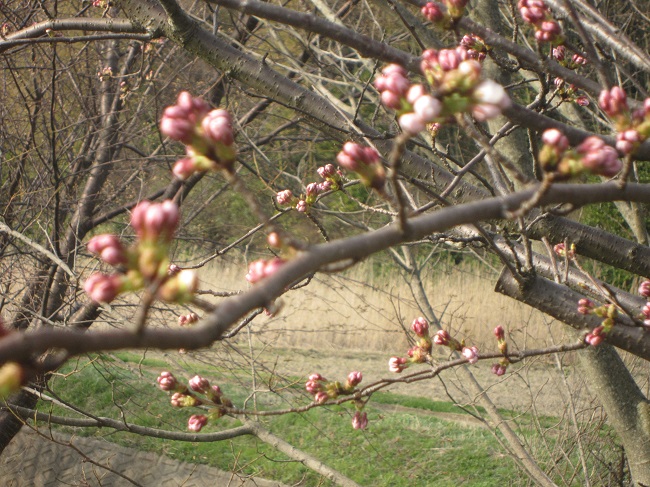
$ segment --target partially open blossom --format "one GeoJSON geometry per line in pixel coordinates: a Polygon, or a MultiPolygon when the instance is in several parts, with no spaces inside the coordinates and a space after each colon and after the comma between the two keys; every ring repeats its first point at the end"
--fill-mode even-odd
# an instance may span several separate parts
{"type": "Polygon", "coordinates": [[[87,245],[89,251],[100,256],[100,258],[109,264],[115,266],[126,263],[127,259],[126,251],[121,243],[120,239],[116,235],[108,234],[103,234],[92,237],[87,245]]]}
{"type": "Polygon", "coordinates": [[[389,368],[390,372],[396,373],[400,373],[407,367],[406,362],[407,364],[407,360],[405,358],[397,357],[394,356],[389,359],[389,368]]]}
{"type": "Polygon", "coordinates": [[[362,373],[358,371],[352,371],[354,372],[350,372],[347,378],[347,387],[352,388],[359,384],[362,380],[362,373]]]}
{"type": "Polygon", "coordinates": [[[84,289],[85,291],[93,301],[98,302],[109,303],[117,297],[121,289],[123,277],[119,274],[106,275],[99,273],[94,273],[84,282],[84,289]]]}
{"type": "Polygon", "coordinates": [[[191,415],[188,421],[188,430],[195,432],[200,432],[203,427],[207,425],[208,421],[207,416],[203,415],[191,415]]]}
{"type": "Polygon", "coordinates": [[[650,281],[646,280],[639,285],[638,291],[640,295],[646,297],[650,297],[650,281]]]}
{"type": "Polygon", "coordinates": [[[356,411],[354,416],[352,420],[352,425],[354,429],[360,429],[362,430],[366,428],[368,424],[367,413],[358,411],[356,411]]]}
{"type": "Polygon", "coordinates": [[[205,393],[210,389],[210,385],[208,380],[198,375],[193,376],[188,382],[189,388],[196,392],[205,393]]]}
{"type": "Polygon", "coordinates": [[[478,351],[477,347],[473,346],[471,347],[464,347],[461,352],[463,356],[467,359],[470,364],[475,364],[478,360],[478,351]]]}
{"type": "Polygon", "coordinates": [[[567,51],[566,47],[564,45],[560,45],[553,48],[552,51],[553,58],[559,62],[560,62],[564,61],[566,57],[567,51]]]}
{"type": "Polygon", "coordinates": [[[429,332],[429,324],[427,320],[423,317],[418,317],[412,322],[411,327],[412,331],[418,336],[421,337],[428,336],[429,332]]]}
{"type": "Polygon", "coordinates": [[[131,225],[136,232],[140,240],[144,240],[153,241],[160,240],[164,242],[169,242],[172,238],[180,219],[180,215],[178,207],[172,200],[167,200],[161,203],[150,202],[145,200],[140,202],[133,209],[131,215],[131,225]]]}

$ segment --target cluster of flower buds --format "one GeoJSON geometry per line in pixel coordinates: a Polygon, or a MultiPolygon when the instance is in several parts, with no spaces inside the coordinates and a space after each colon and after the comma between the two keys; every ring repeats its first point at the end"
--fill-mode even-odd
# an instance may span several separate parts
{"type": "Polygon", "coordinates": [[[450,349],[461,353],[471,365],[478,361],[478,348],[474,346],[466,347],[464,341],[460,342],[454,338],[445,330],[440,330],[433,336],[433,342],[437,345],[450,347],[450,349]]]}
{"type": "Polygon", "coordinates": [[[555,254],[561,257],[566,257],[569,259],[574,259],[576,254],[576,246],[572,243],[567,250],[565,243],[558,243],[553,248],[555,254]]]}
{"type": "Polygon", "coordinates": [[[342,395],[348,395],[353,394],[356,390],[356,386],[362,382],[362,372],[354,371],[349,373],[344,384],[338,381],[329,381],[318,373],[311,374],[305,384],[306,391],[314,395],[314,403],[322,404],[330,399],[335,399],[342,395]]]}
{"type": "Polygon", "coordinates": [[[590,136],[574,149],[569,149],[569,141],[558,129],[547,129],[542,136],[543,146],[539,154],[539,160],[542,167],[545,171],[553,173],[555,177],[565,179],[585,172],[589,172],[607,177],[613,177],[621,170],[622,164],[615,149],[605,144],[603,140],[595,136],[590,136]]]}
{"type": "Polygon", "coordinates": [[[249,265],[249,269],[247,274],[245,277],[248,282],[252,284],[256,283],[276,272],[287,260],[277,257],[273,258],[268,260],[260,259],[253,262],[249,265]]]}
{"type": "Polygon", "coordinates": [[[549,42],[557,45],[563,43],[562,28],[553,17],[549,9],[542,0],[519,0],[517,4],[521,15],[524,21],[534,27],[535,31],[535,37],[538,42],[549,42]]]}
{"type": "Polygon", "coordinates": [[[481,80],[482,67],[480,63],[470,55],[467,47],[461,45],[454,49],[443,49],[439,51],[432,49],[424,51],[422,55],[421,69],[432,89],[441,103],[441,108],[438,118],[443,121],[458,113],[470,112],[478,121],[484,121],[496,117],[506,108],[510,106],[510,99],[502,86],[492,80],[481,80]]]}
{"type": "Polygon", "coordinates": [[[407,351],[408,358],[394,356],[389,359],[389,370],[394,373],[400,373],[411,364],[420,363],[424,363],[429,359],[432,348],[432,341],[430,335],[430,329],[428,321],[423,317],[418,317],[411,323],[411,329],[418,338],[415,345],[407,351]]]}
{"type": "Polygon", "coordinates": [[[632,111],[628,108],[626,93],[618,86],[614,86],[609,90],[605,90],[600,93],[599,100],[599,104],[601,108],[615,123],[617,134],[616,148],[623,154],[630,154],[634,152],[643,141],[650,137],[650,97],[645,100],[642,108],[632,111]]]}
{"type": "Polygon", "coordinates": [[[485,59],[490,49],[487,45],[482,38],[474,34],[465,34],[461,40],[460,46],[464,47],[467,51],[467,58],[474,59],[480,62],[485,59]]]}
{"type": "Polygon", "coordinates": [[[188,326],[193,324],[199,321],[199,317],[196,313],[192,312],[186,315],[182,315],[178,317],[178,324],[181,326],[188,326]]]}
{"type": "Polygon", "coordinates": [[[294,196],[290,189],[279,191],[276,195],[276,199],[279,205],[286,206],[293,206],[301,213],[307,212],[318,196],[329,191],[336,191],[340,189],[342,184],[343,176],[342,172],[336,168],[332,163],[318,168],[317,171],[319,175],[325,181],[309,183],[306,187],[305,194],[298,198],[294,196]]]}
{"type": "Polygon", "coordinates": [[[412,85],[404,68],[397,64],[390,64],[382,70],[382,74],[375,79],[375,86],[380,93],[382,102],[385,106],[396,110],[398,115],[398,123],[405,133],[413,136],[425,129],[427,124],[435,121],[440,114],[442,106],[439,100],[428,94],[424,86],[419,84],[412,85]]]}
{"type": "Polygon", "coordinates": [[[177,161],[173,168],[174,175],[184,180],[196,172],[224,169],[230,171],[233,163],[236,159],[236,150],[231,116],[226,110],[222,109],[211,110],[208,104],[202,99],[193,97],[190,93],[183,91],[178,96],[176,104],[165,108],[160,123],[160,131],[166,136],[185,144],[187,156],[177,161]]]}
{"type": "Polygon", "coordinates": [[[558,45],[552,49],[552,55],[555,60],[561,65],[569,69],[575,70],[580,66],[588,64],[587,58],[582,54],[576,53],[570,56],[565,45],[558,45]]]}
{"type": "Polygon", "coordinates": [[[456,21],[463,16],[468,0],[443,0],[442,2],[447,9],[444,9],[434,2],[428,2],[421,10],[422,15],[428,20],[440,27],[446,29],[451,27],[454,21],[456,21]]]}
{"type": "MultiPolygon", "coordinates": [[[[356,386],[362,382],[362,373],[358,371],[354,371],[349,373],[344,384],[338,381],[329,381],[320,374],[316,373],[311,374],[305,384],[305,388],[307,392],[313,395],[315,404],[322,404],[331,399],[335,399],[342,395],[350,395],[356,392],[356,386]]],[[[365,403],[357,399],[355,402],[356,411],[352,423],[354,429],[366,429],[368,422],[367,415],[363,410],[365,403]]]]}
{"type": "Polygon", "coordinates": [[[594,315],[603,318],[603,320],[600,325],[589,332],[585,337],[585,342],[593,346],[596,346],[601,343],[604,337],[611,331],[615,324],[616,317],[618,316],[618,311],[615,305],[611,304],[605,304],[597,307],[592,301],[586,298],[581,298],[578,303],[578,313],[585,315],[594,315]]]}
{"type": "Polygon", "coordinates": [[[346,142],[338,154],[336,158],[339,165],[346,170],[356,172],[366,186],[382,191],[384,187],[386,177],[384,168],[381,162],[379,153],[373,148],[369,147],[364,147],[354,142],[346,142]]]}
{"type": "Polygon", "coordinates": [[[508,356],[508,347],[507,342],[505,339],[505,332],[502,326],[500,325],[493,330],[493,332],[497,340],[498,347],[503,356],[501,360],[493,365],[491,369],[492,373],[498,376],[501,376],[505,374],[510,363],[508,356]]]}
{"type": "Polygon", "coordinates": [[[161,203],[154,203],[147,201],[140,202],[133,210],[131,216],[131,224],[137,235],[137,242],[127,249],[117,236],[109,234],[96,235],[88,242],[87,247],[90,252],[99,256],[103,261],[117,268],[118,272],[110,275],[98,273],[91,275],[84,284],[84,289],[94,302],[111,302],[120,292],[135,291],[147,286],[154,285],[158,298],[171,302],[187,302],[191,300],[198,284],[196,273],[186,269],[171,274],[168,255],[169,246],[179,222],[179,210],[174,202],[168,200],[161,203]]]}
{"type": "Polygon", "coordinates": [[[210,408],[207,415],[192,415],[188,421],[188,430],[198,432],[207,424],[209,420],[216,420],[225,414],[225,408],[229,408],[233,406],[232,402],[224,396],[218,385],[210,385],[209,381],[201,376],[197,375],[188,380],[187,386],[181,383],[169,372],[163,371],[157,379],[158,385],[161,390],[171,393],[171,406],[179,408],[206,406],[210,408]],[[197,395],[201,395],[200,399],[197,395]]]}
{"type": "Polygon", "coordinates": [[[554,81],[556,88],[556,93],[563,101],[570,102],[574,102],[580,106],[589,106],[590,102],[588,97],[585,95],[580,95],[577,87],[573,84],[567,83],[561,78],[557,77],[554,81]]]}

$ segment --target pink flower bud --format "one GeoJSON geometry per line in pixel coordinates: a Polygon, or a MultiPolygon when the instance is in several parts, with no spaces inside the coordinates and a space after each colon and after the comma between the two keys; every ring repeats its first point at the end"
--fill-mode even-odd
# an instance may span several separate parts
{"type": "Polygon", "coordinates": [[[423,317],[418,317],[412,322],[411,327],[412,330],[417,336],[422,337],[428,336],[429,332],[429,324],[427,320],[423,317]]]}
{"type": "Polygon", "coordinates": [[[440,345],[445,346],[449,344],[450,336],[445,330],[439,330],[434,337],[433,341],[436,345],[440,345]]]}
{"type": "Polygon", "coordinates": [[[455,49],[443,49],[438,52],[438,61],[440,66],[443,71],[451,71],[457,68],[462,60],[458,53],[455,49]]]}
{"type": "Polygon", "coordinates": [[[428,20],[434,23],[438,22],[444,19],[444,14],[438,5],[432,2],[428,2],[421,10],[421,14],[428,20]]]}
{"type": "Polygon", "coordinates": [[[182,315],[178,317],[178,322],[180,326],[184,326],[192,324],[199,321],[199,317],[195,312],[194,314],[193,312],[186,315],[182,315]]]}
{"type": "Polygon", "coordinates": [[[154,203],[147,201],[142,201],[132,210],[131,219],[131,225],[135,230],[141,240],[147,240],[154,241],[159,239],[165,242],[170,241],[177,227],[180,217],[178,206],[171,200],[167,200],[161,203],[154,203]]]}
{"type": "Polygon", "coordinates": [[[169,264],[167,272],[167,275],[171,277],[177,274],[181,271],[181,269],[178,265],[174,264],[169,264]]]}
{"type": "Polygon", "coordinates": [[[191,415],[188,421],[188,430],[195,432],[200,432],[203,427],[208,424],[208,418],[204,415],[191,415]]]}
{"type": "Polygon", "coordinates": [[[504,328],[500,325],[498,325],[498,326],[494,328],[493,332],[497,340],[504,340],[505,338],[505,333],[504,328]]]}
{"type": "Polygon", "coordinates": [[[592,310],[595,308],[595,304],[591,301],[589,299],[583,298],[579,300],[578,305],[578,312],[581,314],[586,315],[591,314],[592,310]]]}
{"type": "Polygon", "coordinates": [[[329,398],[329,397],[327,393],[323,391],[318,391],[314,396],[314,402],[318,404],[322,404],[326,402],[329,398]]]}
{"type": "Polygon", "coordinates": [[[561,46],[554,47],[552,50],[552,54],[554,58],[558,61],[564,61],[565,57],[567,53],[566,47],[563,45],[559,45],[561,46]]]}
{"type": "Polygon", "coordinates": [[[594,347],[599,345],[603,341],[603,337],[600,335],[594,335],[590,333],[585,336],[585,342],[594,347]]]}
{"type": "Polygon", "coordinates": [[[318,194],[318,183],[312,182],[314,183],[309,183],[306,188],[306,193],[307,197],[316,197],[318,194]]]}
{"type": "Polygon", "coordinates": [[[589,106],[590,102],[587,96],[580,96],[576,98],[575,101],[579,106],[589,106]]]}
{"type": "Polygon", "coordinates": [[[642,313],[646,319],[650,319],[650,303],[646,303],[642,309],[642,313]]]}
{"type": "Polygon", "coordinates": [[[569,142],[568,138],[557,129],[547,129],[542,136],[542,141],[546,144],[550,146],[555,147],[560,153],[566,151],[569,146],[569,142]]]}
{"type": "Polygon", "coordinates": [[[118,294],[119,294],[122,283],[122,276],[117,274],[109,275],[95,273],[86,280],[84,284],[84,290],[94,302],[101,302],[108,303],[115,299],[118,294]]]}
{"type": "Polygon", "coordinates": [[[178,384],[176,378],[169,372],[163,371],[157,379],[160,389],[164,391],[171,391],[175,389],[178,384]]]}
{"type": "Polygon", "coordinates": [[[199,171],[198,170],[192,157],[186,157],[177,161],[172,168],[172,172],[177,178],[181,180],[185,180],[196,172],[199,171]]]}
{"type": "Polygon", "coordinates": [[[216,109],[208,113],[202,120],[201,125],[205,135],[213,142],[219,143],[228,146],[232,145],[234,142],[234,136],[232,126],[232,121],[229,112],[223,109],[216,109]]]}
{"type": "Polygon", "coordinates": [[[586,58],[579,54],[574,54],[572,58],[573,63],[577,65],[584,65],[588,64],[588,60],[586,58]]]}
{"type": "Polygon", "coordinates": [[[626,98],[626,93],[619,86],[615,86],[608,90],[603,90],[599,96],[599,105],[606,114],[611,117],[615,117],[628,111],[628,108],[626,98]]]}
{"type": "Polygon", "coordinates": [[[308,209],[308,205],[306,201],[304,200],[299,200],[296,204],[296,209],[297,211],[302,213],[306,213],[308,209]]]}
{"type": "Polygon", "coordinates": [[[646,297],[650,297],[650,281],[648,280],[644,280],[639,286],[638,291],[640,295],[646,297]]]}
{"type": "Polygon", "coordinates": [[[317,170],[317,172],[321,178],[326,179],[333,178],[331,179],[336,179],[338,176],[336,168],[333,164],[327,164],[327,165],[319,167],[317,170]]]}
{"type": "Polygon", "coordinates": [[[308,393],[315,394],[323,390],[323,386],[320,381],[316,380],[308,380],[305,384],[305,388],[308,393]]]}
{"type": "Polygon", "coordinates": [[[359,384],[362,380],[362,373],[358,371],[352,371],[354,372],[350,372],[347,378],[347,383],[350,387],[354,387],[359,384]]]}
{"type": "Polygon", "coordinates": [[[426,123],[430,123],[437,119],[442,109],[442,105],[439,100],[429,95],[423,95],[416,100],[413,104],[413,111],[426,123]]]}
{"type": "Polygon", "coordinates": [[[405,113],[399,117],[398,122],[402,130],[407,134],[412,136],[417,134],[422,131],[426,128],[426,123],[418,114],[410,112],[412,113],[405,113]]]}
{"type": "Polygon", "coordinates": [[[503,365],[498,363],[494,363],[496,364],[493,364],[491,369],[492,373],[498,376],[502,376],[504,375],[506,371],[506,367],[503,365]]]}
{"type": "Polygon", "coordinates": [[[582,155],[581,162],[584,168],[594,173],[609,177],[615,176],[622,169],[622,164],[615,149],[605,144],[601,139],[595,136],[590,136],[581,143],[575,150],[582,155]]]}
{"type": "Polygon", "coordinates": [[[102,234],[94,237],[88,242],[87,247],[90,252],[97,254],[106,262],[111,265],[116,266],[127,262],[127,257],[126,252],[119,239],[117,236],[109,234],[102,234]]]}
{"type": "Polygon", "coordinates": [[[616,149],[625,154],[629,154],[633,152],[641,141],[642,139],[641,135],[638,131],[633,129],[629,129],[618,133],[616,138],[617,140],[616,145],[616,149]]]}
{"type": "Polygon", "coordinates": [[[408,361],[404,358],[394,356],[390,358],[388,363],[390,372],[396,373],[400,373],[407,367],[406,362],[408,361]]]}
{"type": "Polygon", "coordinates": [[[317,373],[314,373],[309,375],[308,380],[313,381],[326,381],[326,380],[321,374],[317,373]]]}
{"type": "Polygon", "coordinates": [[[352,420],[352,425],[354,429],[360,429],[362,430],[366,428],[368,424],[367,413],[363,412],[363,413],[356,411],[354,416],[352,420]]]}
{"type": "Polygon", "coordinates": [[[291,191],[287,189],[279,192],[276,195],[276,199],[279,205],[286,205],[291,204],[292,198],[293,200],[293,195],[291,191]]]}
{"type": "Polygon", "coordinates": [[[461,352],[463,356],[467,359],[470,364],[475,364],[478,360],[478,351],[477,347],[473,346],[474,347],[464,347],[461,352]]]}
{"type": "Polygon", "coordinates": [[[189,380],[188,383],[189,386],[193,391],[201,393],[206,393],[210,389],[210,385],[208,380],[198,375],[196,375],[189,380]]]}

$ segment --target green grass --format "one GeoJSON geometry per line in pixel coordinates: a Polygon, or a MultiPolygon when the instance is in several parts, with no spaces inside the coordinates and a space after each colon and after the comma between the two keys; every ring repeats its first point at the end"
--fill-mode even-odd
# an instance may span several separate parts
{"type": "MultiPolygon", "coordinates": [[[[262,419],[263,425],[273,433],[365,486],[404,486],[421,485],[454,486],[466,485],[477,486],[511,485],[520,475],[513,461],[502,453],[492,434],[486,429],[471,427],[436,417],[434,413],[462,413],[461,409],[449,403],[382,392],[375,394],[366,408],[370,422],[366,431],[353,430],[351,426],[352,405],[317,408],[302,414],[290,414],[262,419]],[[397,404],[413,409],[388,413],[379,405],[397,404]]],[[[149,427],[186,432],[187,417],[200,411],[193,409],[175,409],[170,406],[168,396],[154,385],[162,360],[121,352],[115,356],[93,361],[83,360],[67,365],[51,382],[53,391],[58,397],[94,414],[119,419],[149,427]]],[[[303,480],[303,485],[331,485],[317,474],[255,438],[245,437],[214,443],[174,442],[107,430],[58,428],[65,432],[80,435],[106,435],[109,440],[124,446],[161,453],[182,461],[207,464],[221,469],[269,478],[291,485],[303,480]]],[[[235,373],[231,381],[219,379],[219,384],[226,396],[240,406],[251,390],[235,373]]],[[[297,387],[292,394],[285,395],[284,404],[274,395],[259,398],[258,406],[286,407],[304,405],[310,401],[297,387]]],[[[241,424],[237,418],[224,417],[206,427],[204,433],[225,430],[241,424]]],[[[517,415],[524,437],[533,439],[534,431],[525,415],[517,415]]],[[[51,414],[77,416],[69,410],[54,405],[51,414]]],[[[203,365],[198,369],[211,369],[214,373],[214,367],[203,365]]],[[[50,410],[49,406],[41,404],[41,410],[50,410]]]]}

